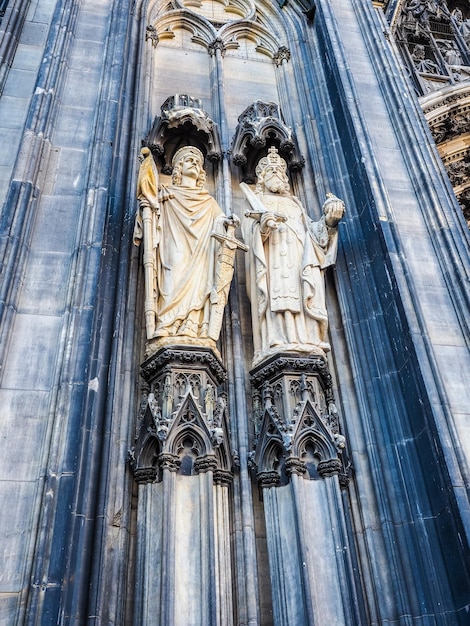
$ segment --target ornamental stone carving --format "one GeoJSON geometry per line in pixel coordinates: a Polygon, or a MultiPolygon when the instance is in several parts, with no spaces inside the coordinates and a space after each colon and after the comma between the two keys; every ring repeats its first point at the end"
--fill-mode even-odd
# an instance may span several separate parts
{"type": "Polygon", "coordinates": [[[150,40],[154,48],[158,45],[159,41],[159,38],[156,30],[154,26],[152,25],[147,25],[146,30],[145,40],[148,41],[150,40]]]}
{"type": "MultiPolygon", "coordinates": [[[[241,167],[242,177],[245,182],[255,183],[255,170],[257,162],[264,152],[268,142],[276,145],[279,151],[286,161],[291,171],[298,171],[304,166],[305,161],[299,151],[292,131],[283,121],[278,105],[272,102],[255,101],[239,116],[236,131],[232,141],[232,159],[235,165],[241,167]]],[[[276,65],[282,64],[283,60],[289,58],[290,54],[287,48],[281,47],[273,59],[276,65]]]]}
{"type": "Polygon", "coordinates": [[[260,488],[270,488],[286,485],[294,474],[308,480],[317,480],[335,475],[345,474],[342,458],[346,456],[344,436],[340,434],[338,415],[334,400],[331,377],[324,358],[304,357],[282,354],[271,358],[250,372],[253,388],[254,420],[255,428],[255,449],[251,457],[251,467],[256,471],[260,488]]]}
{"type": "Polygon", "coordinates": [[[414,46],[411,56],[412,60],[417,71],[421,73],[435,74],[439,74],[439,67],[432,59],[426,58],[424,45],[418,44],[414,46]]]}
{"type": "Polygon", "coordinates": [[[465,154],[470,145],[469,138],[470,121],[468,117],[470,73],[470,3],[451,0],[404,0],[397,4],[395,16],[392,20],[391,27],[413,86],[419,98],[434,138],[466,220],[470,225],[470,205],[468,199],[470,184],[465,174],[465,154]]]}
{"type": "Polygon", "coordinates": [[[199,148],[209,161],[216,163],[220,161],[222,153],[218,128],[217,124],[212,120],[203,108],[201,100],[186,94],[177,94],[167,98],[161,107],[161,115],[155,119],[152,128],[144,143],[149,147],[156,158],[162,162],[161,172],[168,175],[172,173],[172,167],[171,160],[172,156],[181,146],[189,143],[199,148]]]}
{"type": "Polygon", "coordinates": [[[281,66],[283,62],[284,61],[288,62],[289,61],[291,56],[290,51],[286,46],[281,46],[274,55],[273,58],[273,63],[277,66],[281,66]]]}
{"type": "Polygon", "coordinates": [[[224,56],[226,49],[225,45],[223,41],[220,37],[218,37],[212,41],[209,45],[208,48],[208,52],[210,56],[214,56],[216,54],[217,50],[219,50],[221,55],[224,56]]]}
{"type": "Polygon", "coordinates": [[[221,387],[225,377],[225,372],[220,362],[209,349],[186,348],[162,349],[146,361],[142,367],[143,382],[141,400],[133,445],[129,453],[129,461],[137,483],[161,481],[164,470],[185,475],[214,472],[214,483],[227,486],[231,481],[234,462],[230,441],[230,423],[225,395],[221,387]]]}
{"type": "Polygon", "coordinates": [[[204,188],[205,174],[203,167],[204,157],[200,150],[192,145],[178,149],[174,156],[172,182],[168,185],[160,184],[156,165],[149,148],[142,148],[142,160],[139,173],[137,195],[139,203],[134,232],[134,244],[144,243],[143,261],[145,276],[145,317],[147,340],[147,356],[163,346],[180,344],[206,346],[214,349],[220,332],[223,314],[233,273],[234,258],[237,247],[247,248],[233,237],[239,219],[234,216],[227,217],[217,203],[204,188]]]}
{"type": "MultiPolygon", "coordinates": [[[[470,171],[469,167],[470,159],[470,85],[468,80],[453,87],[449,87],[441,93],[431,94],[421,100],[424,113],[453,187],[466,221],[470,226],[470,204],[469,200],[470,182],[470,171]]],[[[470,67],[465,68],[470,71],[470,67]]]]}
{"type": "Polygon", "coordinates": [[[255,351],[253,365],[257,364],[275,353],[284,352],[325,355],[330,349],[327,336],[328,318],[326,309],[323,270],[335,262],[338,237],[337,226],[345,211],[345,205],[341,200],[330,194],[323,206],[323,217],[316,222],[309,218],[299,200],[290,193],[286,161],[280,157],[276,148],[271,147],[267,156],[260,160],[256,169],[257,183],[255,191],[242,182],[241,187],[246,197],[248,204],[243,225],[244,238],[250,249],[247,268],[247,288],[252,307],[253,338],[255,351]]]}
{"type": "Polygon", "coordinates": [[[467,19],[458,8],[451,12],[446,0],[433,1],[423,0],[406,0],[402,5],[400,17],[397,21],[395,35],[402,52],[404,61],[408,67],[417,93],[421,96],[460,82],[469,76],[470,51],[465,36],[467,19]]]}

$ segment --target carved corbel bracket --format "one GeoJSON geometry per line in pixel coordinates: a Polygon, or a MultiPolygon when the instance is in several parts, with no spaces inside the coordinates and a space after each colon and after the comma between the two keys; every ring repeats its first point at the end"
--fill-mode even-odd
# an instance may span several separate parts
{"type": "Polygon", "coordinates": [[[209,55],[212,56],[216,55],[217,50],[221,52],[221,56],[224,56],[226,51],[226,47],[222,39],[218,37],[215,39],[209,44],[208,49],[209,55]]]}
{"type": "Polygon", "coordinates": [[[227,373],[216,355],[208,348],[181,346],[162,349],[144,362],[141,369],[143,379],[141,400],[133,446],[129,452],[129,462],[137,482],[154,482],[162,479],[164,470],[190,475],[213,471],[215,484],[228,485],[232,479],[235,460],[231,445],[230,423],[225,394],[222,388],[227,373]]]}
{"type": "Polygon", "coordinates": [[[251,458],[261,488],[286,485],[294,473],[306,479],[322,479],[342,473],[345,454],[345,437],[339,433],[339,420],[334,401],[332,378],[325,360],[319,357],[308,357],[281,353],[264,362],[250,373],[253,387],[255,429],[257,437],[254,451],[251,458]]]}
{"type": "Polygon", "coordinates": [[[274,55],[273,58],[273,62],[277,67],[281,66],[284,61],[288,62],[289,61],[291,56],[290,51],[286,46],[281,46],[274,55]]]}
{"type": "Polygon", "coordinates": [[[222,156],[222,152],[218,128],[203,108],[201,100],[186,94],[177,94],[166,99],[161,108],[161,115],[155,118],[154,124],[146,139],[144,144],[150,148],[156,161],[160,160],[162,173],[171,174],[171,161],[176,151],[181,147],[187,145],[193,145],[201,150],[205,157],[212,162],[218,162],[222,156]]]}
{"type": "Polygon", "coordinates": [[[255,167],[261,157],[265,155],[268,146],[273,145],[277,147],[281,155],[287,162],[289,169],[295,171],[301,169],[304,165],[305,161],[299,151],[293,132],[283,121],[277,103],[256,101],[238,117],[238,124],[232,141],[231,152],[233,163],[241,168],[243,182],[255,183],[255,167]]]}

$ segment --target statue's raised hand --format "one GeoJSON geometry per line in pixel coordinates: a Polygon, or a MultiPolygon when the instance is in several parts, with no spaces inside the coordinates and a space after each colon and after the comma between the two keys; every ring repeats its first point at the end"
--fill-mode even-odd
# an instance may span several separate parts
{"type": "Polygon", "coordinates": [[[332,228],[337,226],[337,225],[344,215],[345,211],[345,205],[343,201],[335,196],[334,194],[328,193],[327,195],[327,199],[323,205],[323,212],[325,216],[325,222],[327,226],[332,228]]]}

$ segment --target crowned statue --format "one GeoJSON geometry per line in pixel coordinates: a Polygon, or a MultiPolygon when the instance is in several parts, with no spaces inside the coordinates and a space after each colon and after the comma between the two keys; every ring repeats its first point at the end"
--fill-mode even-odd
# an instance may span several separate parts
{"type": "Polygon", "coordinates": [[[172,160],[172,179],[169,185],[160,184],[156,165],[149,148],[142,148],[137,190],[139,204],[134,231],[134,244],[139,245],[143,239],[144,246],[143,259],[145,278],[145,309],[147,344],[147,354],[167,345],[194,345],[214,348],[220,332],[223,314],[233,273],[233,262],[236,249],[246,247],[235,239],[234,232],[239,220],[234,216],[228,217],[204,187],[206,178],[203,153],[197,147],[187,146],[177,150],[172,160]]]}
{"type": "Polygon", "coordinates": [[[272,355],[281,352],[291,352],[324,356],[331,349],[328,340],[328,319],[325,301],[324,269],[335,263],[338,239],[337,226],[346,209],[343,201],[329,193],[323,207],[323,215],[319,221],[312,220],[307,214],[299,199],[291,194],[287,174],[287,165],[275,147],[271,147],[267,156],[261,159],[256,167],[257,183],[254,191],[244,183],[240,184],[250,206],[242,225],[245,241],[249,247],[247,270],[247,288],[252,307],[253,338],[255,351],[253,366],[272,355]]]}

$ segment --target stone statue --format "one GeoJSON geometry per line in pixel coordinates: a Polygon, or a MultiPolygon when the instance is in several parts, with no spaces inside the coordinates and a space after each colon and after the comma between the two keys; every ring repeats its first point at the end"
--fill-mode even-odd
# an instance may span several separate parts
{"type": "Polygon", "coordinates": [[[441,52],[444,58],[446,63],[451,66],[459,66],[463,65],[463,60],[459,50],[456,45],[454,41],[442,41],[442,44],[440,46],[441,52]]]}
{"type": "Polygon", "coordinates": [[[255,193],[243,182],[241,187],[251,207],[245,214],[243,229],[245,240],[249,247],[247,274],[247,288],[252,306],[253,330],[255,352],[253,364],[257,364],[272,354],[284,351],[317,354],[323,356],[330,348],[327,335],[328,321],[326,309],[323,270],[335,262],[337,249],[337,225],[344,214],[345,206],[341,200],[330,194],[323,206],[323,217],[316,222],[309,218],[299,200],[290,193],[286,162],[280,156],[276,148],[271,146],[267,156],[260,160],[256,168],[257,182],[255,193]]]}
{"type": "Polygon", "coordinates": [[[468,19],[463,19],[460,25],[460,32],[462,36],[465,41],[466,45],[470,47],[470,18],[466,18],[468,19]]]}
{"type": "Polygon", "coordinates": [[[423,45],[417,43],[414,47],[411,57],[414,64],[416,68],[419,72],[436,74],[439,73],[439,69],[436,63],[431,60],[426,58],[425,53],[425,49],[423,45]]]}
{"type": "Polygon", "coordinates": [[[214,348],[220,332],[223,312],[233,274],[233,258],[237,247],[245,247],[232,236],[239,221],[235,216],[227,217],[217,203],[204,188],[205,179],[204,158],[200,150],[191,145],[177,150],[172,161],[172,185],[159,184],[158,172],[149,148],[142,148],[137,191],[139,204],[134,231],[134,244],[144,241],[145,305],[148,354],[165,345],[187,344],[214,348]]]}

